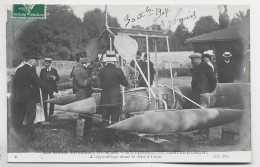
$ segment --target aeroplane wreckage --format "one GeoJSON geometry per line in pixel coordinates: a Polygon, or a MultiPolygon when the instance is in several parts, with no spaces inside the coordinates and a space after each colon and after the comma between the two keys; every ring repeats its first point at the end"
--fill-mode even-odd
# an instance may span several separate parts
{"type": "MultiPolygon", "coordinates": [[[[112,125],[109,128],[124,130],[135,132],[146,133],[159,134],[179,132],[189,131],[216,126],[232,122],[240,119],[245,111],[249,110],[250,88],[250,84],[245,83],[241,84],[237,83],[219,83],[216,88],[215,92],[208,97],[202,97],[202,105],[210,107],[211,108],[204,108],[191,109],[193,103],[187,99],[192,99],[192,92],[190,86],[185,86],[175,87],[172,89],[166,86],[160,86],[152,88],[156,95],[156,97],[161,97],[167,104],[167,111],[162,100],[151,98],[149,100],[149,88],[144,88],[142,87],[133,89],[125,92],[125,104],[122,109],[122,114],[126,114],[126,113],[135,115],[135,116],[112,125]],[[230,107],[236,108],[231,110],[230,107]]],[[[76,101],[76,95],[69,95],[47,100],[46,102],[61,105],[60,110],[68,112],[72,112],[84,114],[101,114],[101,108],[100,101],[101,97],[99,93],[94,96],[80,101],[76,101]]]]}
{"type": "MultiPolygon", "coordinates": [[[[192,99],[192,91],[190,86],[174,86],[173,81],[173,77],[171,63],[170,63],[171,86],[163,86],[158,84],[158,77],[156,87],[152,87],[148,86],[147,88],[141,87],[125,91],[122,87],[122,95],[123,99],[122,114],[131,114],[134,116],[107,127],[115,129],[150,134],[165,134],[170,133],[191,131],[206,128],[222,125],[241,119],[244,113],[250,111],[250,83],[218,83],[216,89],[213,93],[202,96],[200,104],[196,104],[192,99]],[[199,108],[192,109],[195,104],[199,108]]],[[[139,38],[146,38],[147,54],[149,54],[149,38],[153,39],[155,48],[155,54],[157,52],[156,39],[161,38],[166,39],[168,52],[170,52],[169,46],[168,37],[161,32],[156,31],[136,30],[132,30],[109,27],[106,21],[106,28],[99,37],[92,40],[87,46],[86,51],[92,57],[88,60],[95,60],[98,56],[97,50],[100,39],[105,32],[110,33],[110,50],[112,50],[112,45],[123,58],[128,60],[132,59],[135,61],[136,67],[139,70],[147,85],[150,85],[150,71],[149,62],[147,67],[148,78],[146,78],[137,62],[135,57],[138,47],[137,41],[130,37],[139,38]]],[[[76,95],[69,95],[47,100],[44,102],[62,105],[59,110],[84,114],[101,114],[101,108],[100,101],[101,97],[99,93],[94,96],[80,101],[76,101],[76,95]]],[[[171,62],[171,57],[169,53],[169,62],[171,62]]],[[[157,60],[157,53],[154,58],[157,60]]],[[[150,60],[148,55],[148,61],[150,60]]]]}

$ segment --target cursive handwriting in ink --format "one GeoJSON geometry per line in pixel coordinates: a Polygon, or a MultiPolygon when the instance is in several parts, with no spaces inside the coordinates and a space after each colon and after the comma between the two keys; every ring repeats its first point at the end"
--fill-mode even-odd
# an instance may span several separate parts
{"type": "Polygon", "coordinates": [[[170,20],[169,20],[168,24],[169,22],[169,28],[173,25],[177,23],[178,21],[179,23],[184,21],[185,20],[192,19],[196,19],[196,14],[194,10],[191,14],[190,10],[189,13],[187,16],[183,17],[179,17],[180,13],[181,15],[182,9],[183,8],[179,8],[176,15],[175,15],[174,19],[170,20]]]}
{"type": "Polygon", "coordinates": [[[156,19],[158,19],[162,16],[165,15],[166,18],[168,13],[168,12],[172,11],[168,9],[170,8],[166,8],[163,10],[160,8],[156,8],[156,17],[157,15],[156,19]]]}
{"type": "Polygon", "coordinates": [[[163,16],[168,17],[168,13],[172,10],[169,9],[169,7],[163,9],[161,8],[157,8],[153,9],[148,6],[147,6],[145,10],[134,17],[130,17],[129,14],[126,15],[124,19],[125,23],[126,21],[125,27],[126,27],[131,23],[133,23],[145,17],[149,17],[153,16],[156,18],[153,20],[156,20],[163,16]]]}

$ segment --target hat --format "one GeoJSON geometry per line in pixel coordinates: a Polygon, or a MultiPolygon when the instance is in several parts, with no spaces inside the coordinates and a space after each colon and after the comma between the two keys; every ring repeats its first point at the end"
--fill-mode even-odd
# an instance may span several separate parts
{"type": "Polygon", "coordinates": [[[44,61],[47,62],[51,63],[52,61],[52,59],[50,58],[45,58],[44,61]]]}
{"type": "Polygon", "coordinates": [[[221,56],[229,58],[233,56],[232,55],[230,52],[223,52],[225,53],[221,56]]]}
{"type": "Polygon", "coordinates": [[[107,56],[103,58],[103,61],[106,62],[114,62],[118,61],[116,57],[115,56],[111,57],[107,56]]]}
{"type": "Polygon", "coordinates": [[[110,50],[112,51],[109,50],[107,51],[106,52],[106,56],[107,56],[111,57],[109,56],[115,56],[116,54],[114,50],[110,50]]]}
{"type": "Polygon", "coordinates": [[[215,55],[213,50],[206,50],[208,51],[204,51],[203,54],[207,54],[211,56],[215,55]]]}
{"type": "Polygon", "coordinates": [[[75,54],[76,56],[81,58],[86,56],[86,52],[84,51],[80,52],[79,52],[75,54]]]}
{"type": "Polygon", "coordinates": [[[189,58],[201,58],[202,55],[199,53],[194,53],[190,55],[189,58]]]}
{"type": "Polygon", "coordinates": [[[137,55],[142,55],[142,52],[138,50],[136,54],[137,55]]]}
{"type": "Polygon", "coordinates": [[[36,54],[28,51],[26,51],[22,53],[22,56],[27,59],[40,59],[36,54]]]}

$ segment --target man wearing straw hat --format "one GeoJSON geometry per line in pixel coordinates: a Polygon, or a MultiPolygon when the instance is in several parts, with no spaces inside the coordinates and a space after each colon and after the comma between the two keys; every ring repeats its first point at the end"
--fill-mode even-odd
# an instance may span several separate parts
{"type": "MultiPolygon", "coordinates": [[[[102,88],[101,95],[101,99],[100,104],[102,108],[102,124],[105,129],[108,125],[109,127],[109,122],[111,122],[111,124],[118,122],[121,113],[122,103],[122,96],[120,88],[120,84],[126,87],[128,86],[128,82],[122,70],[122,69],[116,67],[115,62],[117,62],[117,59],[114,51],[107,51],[104,60],[106,64],[99,72],[100,76],[101,90],[102,88]]],[[[116,133],[114,130],[104,129],[104,132],[102,138],[104,143],[108,144],[116,140],[116,133]]]]}
{"type": "MultiPolygon", "coordinates": [[[[41,79],[50,87],[56,92],[58,92],[57,85],[57,81],[61,80],[56,69],[52,67],[51,68],[52,59],[50,58],[45,58],[44,60],[44,64],[45,68],[41,69],[40,76],[41,79]]],[[[45,118],[49,117],[48,116],[52,117],[54,112],[54,104],[50,104],[49,110],[49,114],[48,115],[47,108],[47,103],[45,102],[43,102],[44,112],[45,118]]],[[[48,96],[50,99],[53,98],[55,97],[51,94],[46,93],[48,92],[42,91],[42,97],[43,101],[44,101],[48,99],[48,96]]]]}
{"type": "Polygon", "coordinates": [[[219,83],[233,83],[234,81],[234,75],[235,71],[234,67],[235,68],[234,64],[231,60],[232,54],[229,52],[224,52],[223,57],[224,61],[221,61],[223,62],[219,64],[219,66],[218,79],[219,83]]]}
{"type": "Polygon", "coordinates": [[[36,114],[36,103],[40,103],[40,92],[39,87],[50,94],[54,94],[54,90],[51,88],[41,80],[38,76],[36,72],[36,66],[39,58],[32,53],[28,52],[24,52],[23,55],[25,58],[24,64],[18,68],[17,69],[14,76],[14,88],[15,108],[16,112],[15,117],[15,129],[19,131],[20,131],[23,123],[24,117],[26,116],[27,123],[27,127],[29,134],[29,141],[35,141],[36,137],[34,123],[35,118],[36,114]]]}

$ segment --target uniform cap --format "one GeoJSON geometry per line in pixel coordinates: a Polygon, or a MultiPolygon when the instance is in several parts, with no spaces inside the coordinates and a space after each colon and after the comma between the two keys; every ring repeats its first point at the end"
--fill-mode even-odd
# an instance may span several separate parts
{"type": "Polygon", "coordinates": [[[232,54],[230,52],[224,52],[223,57],[230,57],[228,58],[232,57],[232,54]]]}
{"type": "Polygon", "coordinates": [[[189,58],[201,58],[202,55],[199,53],[194,53],[190,55],[189,58]]]}
{"type": "Polygon", "coordinates": [[[86,56],[86,52],[84,51],[80,52],[79,52],[75,54],[76,56],[81,58],[86,56]]]}
{"type": "Polygon", "coordinates": [[[52,59],[50,58],[45,58],[44,61],[47,62],[51,63],[52,61],[52,59]]]}

